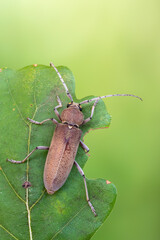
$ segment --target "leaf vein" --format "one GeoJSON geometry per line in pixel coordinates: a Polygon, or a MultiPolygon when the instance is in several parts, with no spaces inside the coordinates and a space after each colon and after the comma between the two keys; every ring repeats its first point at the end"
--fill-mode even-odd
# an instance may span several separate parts
{"type": "Polygon", "coordinates": [[[46,190],[44,190],[40,196],[35,202],[36,203],[32,203],[34,204],[30,207],[30,212],[34,206],[40,201],[44,194],[46,190]]]}
{"type": "MultiPolygon", "coordinates": [[[[32,234],[31,219],[31,215],[30,213],[31,209],[29,207],[29,191],[27,187],[26,192],[26,207],[28,215],[28,225],[30,237],[30,240],[32,240],[33,239],[32,234]]],[[[32,127],[31,129],[32,124],[28,124],[29,126],[28,142],[28,153],[29,155],[30,147],[31,133],[32,127]]],[[[27,159],[27,170],[26,168],[27,181],[29,181],[29,159],[27,159]]],[[[35,111],[33,114],[33,119],[37,111],[37,105],[35,111]]]]}
{"type": "MultiPolygon", "coordinates": [[[[31,210],[40,200],[42,198],[43,194],[37,200],[31,207],[30,209],[29,204],[29,191],[27,187],[26,192],[26,205],[28,216],[28,225],[29,229],[30,239],[31,240],[33,239],[32,235],[31,218],[31,210]]],[[[34,72],[34,90],[33,94],[35,107],[35,110],[32,117],[34,119],[35,116],[37,111],[38,111],[37,103],[36,98],[36,90],[35,92],[36,87],[36,83],[35,79],[36,69],[34,72]]],[[[27,125],[29,126],[28,143],[28,153],[29,155],[30,147],[31,136],[32,126],[31,128],[32,124],[30,123],[27,125]]],[[[26,168],[27,181],[29,181],[29,158],[27,161],[27,170],[26,168]]]]}
{"type": "Polygon", "coordinates": [[[79,210],[66,224],[58,231],[57,231],[53,237],[52,236],[51,240],[55,239],[55,237],[63,231],[65,227],[67,227],[74,218],[78,216],[79,213],[87,207],[87,204],[79,210]]]}
{"type": "Polygon", "coordinates": [[[5,231],[11,236],[15,239],[18,240],[19,240],[19,239],[15,237],[12,233],[3,226],[0,224],[0,227],[5,231]]]}
{"type": "Polygon", "coordinates": [[[8,184],[11,188],[17,197],[24,203],[26,203],[24,199],[18,194],[10,182],[7,176],[3,170],[1,166],[1,169],[0,169],[2,172],[2,173],[6,180],[8,184]]]}
{"type": "Polygon", "coordinates": [[[6,79],[7,85],[8,85],[9,93],[12,99],[12,100],[16,106],[19,114],[21,118],[25,123],[26,124],[28,125],[28,123],[23,116],[18,106],[18,105],[15,100],[12,93],[10,88],[8,79],[6,79]]]}

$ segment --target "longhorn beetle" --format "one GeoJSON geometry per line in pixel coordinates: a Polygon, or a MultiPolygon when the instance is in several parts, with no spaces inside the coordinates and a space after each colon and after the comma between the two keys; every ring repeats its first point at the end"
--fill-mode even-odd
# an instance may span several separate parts
{"type": "Polygon", "coordinates": [[[79,165],[75,160],[76,155],[79,144],[81,144],[82,148],[88,152],[89,148],[82,142],[81,137],[82,132],[79,127],[85,124],[91,120],[95,109],[96,105],[100,99],[115,96],[130,96],[138,98],[142,100],[140,97],[130,94],[117,94],[109,95],[98,97],[93,98],[89,100],[85,100],[79,103],[75,103],[61,75],[56,68],[53,63],[50,63],[50,66],[54,68],[60,79],[65,89],[67,96],[70,98],[71,102],[67,104],[67,108],[62,111],[61,116],[57,109],[63,106],[62,105],[60,98],[57,96],[58,105],[54,108],[54,112],[61,122],[60,124],[55,118],[46,119],[40,122],[27,118],[30,122],[36,124],[40,125],[50,120],[56,125],[55,131],[53,137],[51,141],[50,147],[44,146],[38,146],[31,151],[22,161],[18,161],[12,160],[7,159],[7,161],[18,164],[23,163],[29,158],[34,151],[39,150],[49,150],[45,164],[44,171],[44,184],[48,194],[53,194],[64,185],[72,168],[73,164],[76,166],[80,174],[83,178],[85,187],[87,201],[94,215],[96,216],[96,212],[89,198],[88,192],[85,175],[83,171],[79,165]],[[90,117],[84,119],[81,105],[94,101],[91,111],[90,117]]]}

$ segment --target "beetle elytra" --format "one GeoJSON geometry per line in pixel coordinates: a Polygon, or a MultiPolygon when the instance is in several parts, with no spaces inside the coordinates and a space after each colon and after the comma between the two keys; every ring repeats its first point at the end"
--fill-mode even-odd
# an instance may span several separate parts
{"type": "Polygon", "coordinates": [[[75,160],[76,154],[80,143],[84,151],[88,152],[89,148],[82,142],[81,138],[82,132],[79,127],[85,124],[91,120],[93,116],[96,105],[100,99],[115,96],[130,96],[138,98],[142,100],[140,97],[130,94],[117,94],[109,95],[98,97],[93,98],[89,100],[85,100],[80,103],[75,103],[61,75],[56,68],[53,63],[50,63],[50,66],[54,68],[60,79],[65,89],[67,95],[71,101],[67,106],[67,108],[62,111],[61,116],[57,109],[63,106],[62,105],[60,98],[57,96],[58,105],[54,109],[54,111],[61,123],[59,123],[56,119],[52,118],[46,119],[40,122],[27,118],[31,123],[41,125],[48,121],[52,121],[56,126],[53,137],[51,141],[50,147],[46,146],[38,146],[31,151],[22,161],[18,161],[10,159],[6,160],[15,163],[24,163],[30,156],[35,150],[49,150],[45,164],[43,177],[44,181],[44,185],[48,193],[49,194],[53,194],[64,185],[72,168],[73,164],[76,166],[84,181],[87,201],[94,215],[96,216],[96,212],[89,198],[86,180],[85,176],[83,171],[79,165],[75,160]],[[90,116],[84,120],[84,118],[81,105],[88,103],[94,101],[94,103],[92,107],[90,116]]]}

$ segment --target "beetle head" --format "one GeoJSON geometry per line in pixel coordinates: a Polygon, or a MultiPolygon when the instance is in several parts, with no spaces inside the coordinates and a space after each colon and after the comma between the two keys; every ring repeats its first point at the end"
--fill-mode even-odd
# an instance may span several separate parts
{"type": "Polygon", "coordinates": [[[82,111],[82,107],[81,104],[75,103],[76,102],[71,102],[67,104],[67,108],[69,108],[71,106],[75,106],[81,111],[82,111]]]}
{"type": "Polygon", "coordinates": [[[70,102],[72,103],[67,104],[67,108],[62,111],[61,115],[62,123],[66,123],[77,126],[78,128],[83,122],[84,118],[80,104],[74,102],[70,102]]]}

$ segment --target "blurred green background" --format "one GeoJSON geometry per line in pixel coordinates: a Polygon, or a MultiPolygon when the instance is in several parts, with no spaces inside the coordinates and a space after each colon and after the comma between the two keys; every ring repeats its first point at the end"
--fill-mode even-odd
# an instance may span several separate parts
{"type": "Polygon", "coordinates": [[[143,103],[137,99],[128,97],[121,97],[109,98],[105,100],[109,112],[112,116],[112,122],[109,128],[90,132],[85,138],[85,142],[90,148],[90,157],[84,169],[88,178],[104,178],[113,182],[117,187],[118,195],[114,210],[105,223],[94,236],[93,240],[109,239],[114,240],[141,240],[160,239],[159,223],[160,203],[159,199],[160,193],[159,175],[160,169],[159,139],[160,131],[159,125],[160,117],[159,105],[160,69],[159,65],[160,55],[160,2],[156,0],[120,0],[97,0],[88,1],[62,0],[57,1],[51,0],[4,0],[0,0],[0,67],[8,67],[18,69],[28,65],[36,63],[48,65],[51,60],[57,65],[67,65],[72,71],[76,79],[76,92],[78,99],[91,94],[100,95],[119,93],[129,93],[138,95],[144,99],[143,103]]]}

